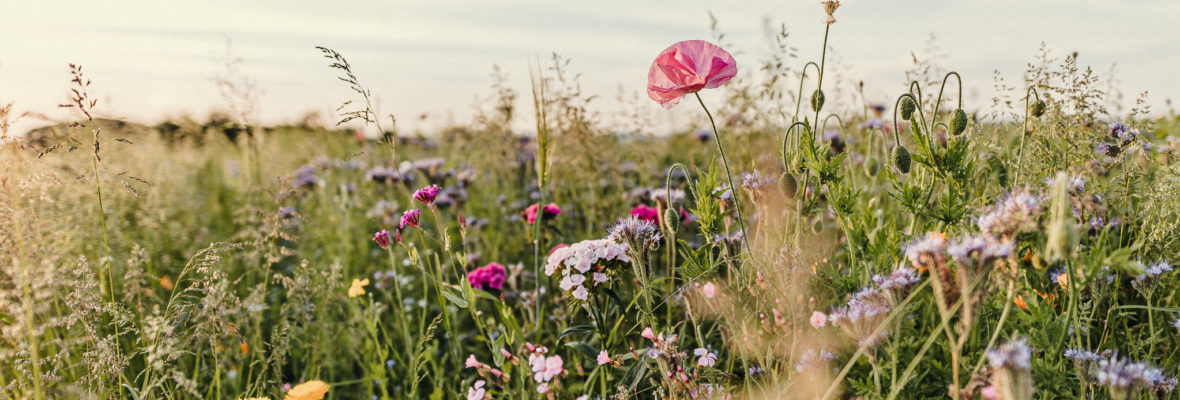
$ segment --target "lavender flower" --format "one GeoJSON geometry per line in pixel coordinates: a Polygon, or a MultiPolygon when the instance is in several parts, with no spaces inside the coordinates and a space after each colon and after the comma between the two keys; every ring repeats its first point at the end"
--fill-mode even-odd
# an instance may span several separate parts
{"type": "Polygon", "coordinates": [[[1120,359],[1116,353],[1109,359],[1102,359],[1094,372],[1094,377],[1099,385],[1106,386],[1110,392],[1112,399],[1125,399],[1135,388],[1145,387],[1152,383],[1150,369],[1146,364],[1132,362],[1127,359],[1120,359]]]}
{"type": "Polygon", "coordinates": [[[1031,367],[1031,349],[1028,347],[1026,339],[1020,338],[1008,342],[994,349],[988,351],[986,356],[992,368],[1007,368],[1028,371],[1031,367]]]}
{"type": "Polygon", "coordinates": [[[1012,340],[994,349],[988,351],[986,356],[992,369],[991,378],[992,387],[999,399],[1032,399],[1034,388],[1030,371],[1031,367],[1031,351],[1025,339],[1021,338],[1012,340]]]}
{"type": "Polygon", "coordinates": [[[1037,226],[1037,220],[1041,212],[1041,202],[1038,197],[1027,192],[1016,192],[1005,197],[994,206],[991,211],[977,218],[977,224],[982,232],[1006,241],[1020,233],[1034,230],[1037,226]]]}
{"type": "Polygon", "coordinates": [[[1013,245],[1009,242],[998,242],[994,239],[983,235],[973,235],[962,238],[948,246],[947,251],[955,261],[961,265],[971,265],[971,259],[973,259],[981,266],[986,265],[992,261],[1008,257],[1011,254],[1013,245]]]}
{"type": "Polygon", "coordinates": [[[899,267],[889,275],[885,276],[876,274],[872,276],[872,281],[882,290],[892,292],[899,294],[906,292],[911,286],[919,282],[919,277],[912,269],[904,267],[899,267]]]}
{"type": "Polygon", "coordinates": [[[315,188],[321,182],[315,174],[316,168],[310,165],[306,165],[298,169],[294,174],[294,178],[292,184],[295,188],[310,189],[315,188]]]}
{"type": "Polygon", "coordinates": [[[633,216],[629,216],[618,221],[614,226],[609,229],[608,239],[618,243],[624,243],[628,244],[634,248],[655,249],[659,247],[662,239],[662,235],[657,226],[649,221],[642,220],[633,216]]]}
{"type": "Polygon", "coordinates": [[[873,348],[888,335],[888,329],[883,329],[875,334],[874,333],[883,322],[890,309],[891,298],[887,293],[872,289],[864,289],[852,295],[847,305],[833,309],[828,315],[828,322],[841,328],[851,337],[857,341],[859,345],[873,348]]]}

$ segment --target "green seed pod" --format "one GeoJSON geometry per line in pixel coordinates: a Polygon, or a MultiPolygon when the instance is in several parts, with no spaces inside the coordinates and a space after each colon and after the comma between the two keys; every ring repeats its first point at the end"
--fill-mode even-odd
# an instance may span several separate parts
{"type": "Polygon", "coordinates": [[[879,160],[875,157],[868,157],[864,163],[865,171],[868,176],[876,176],[879,172],[880,168],[880,164],[879,160]]]}
{"type": "Polygon", "coordinates": [[[1042,116],[1045,110],[1046,106],[1045,102],[1041,100],[1037,100],[1032,106],[1030,111],[1034,117],[1038,117],[1042,116]]]}
{"type": "Polygon", "coordinates": [[[823,222],[822,218],[817,218],[812,227],[813,232],[817,234],[821,233],[823,230],[823,222]]]}
{"type": "Polygon", "coordinates": [[[894,165],[898,170],[904,174],[906,174],[910,171],[911,163],[911,156],[908,150],[903,146],[898,146],[894,151],[892,156],[894,165]]]}
{"type": "Polygon", "coordinates": [[[813,94],[811,98],[811,104],[812,110],[818,112],[823,106],[825,101],[825,97],[823,91],[817,89],[813,94]]]}
{"type": "Polygon", "coordinates": [[[901,118],[904,120],[910,120],[912,117],[916,109],[916,105],[910,97],[904,97],[901,102],[900,109],[901,118]]]}
{"type": "Polygon", "coordinates": [[[962,133],[965,129],[968,121],[966,113],[961,109],[956,109],[953,113],[950,125],[950,133],[956,136],[962,133]]]}
{"type": "Polygon", "coordinates": [[[784,172],[779,179],[779,190],[786,198],[793,198],[797,192],[798,188],[798,184],[794,175],[788,172],[784,172]]]}

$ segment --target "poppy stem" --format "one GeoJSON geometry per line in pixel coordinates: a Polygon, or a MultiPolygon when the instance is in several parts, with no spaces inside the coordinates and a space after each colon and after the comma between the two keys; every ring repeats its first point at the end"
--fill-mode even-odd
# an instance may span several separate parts
{"type": "Polygon", "coordinates": [[[694,93],[699,102],[706,113],[712,127],[719,152],[721,156],[728,181],[731,195],[733,199],[738,222],[742,235],[742,242],[748,254],[753,255],[748,243],[749,239],[746,230],[743,214],[742,215],[740,200],[737,195],[736,187],[733,180],[729,165],[728,158],[724,150],[720,133],[716,126],[714,119],[710,112],[698,93],[694,93]]]}

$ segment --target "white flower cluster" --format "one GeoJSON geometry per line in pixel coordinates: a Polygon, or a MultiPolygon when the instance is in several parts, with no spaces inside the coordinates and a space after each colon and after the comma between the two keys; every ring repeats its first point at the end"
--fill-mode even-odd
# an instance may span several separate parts
{"type": "Polygon", "coordinates": [[[559,248],[553,251],[548,258],[544,271],[547,276],[553,276],[559,272],[562,278],[559,285],[562,290],[568,292],[574,298],[578,300],[588,300],[590,294],[586,284],[588,274],[593,282],[592,288],[607,282],[609,278],[604,264],[611,261],[627,263],[631,261],[628,255],[628,245],[617,243],[608,239],[598,239],[579,242],[569,246],[559,248]]]}

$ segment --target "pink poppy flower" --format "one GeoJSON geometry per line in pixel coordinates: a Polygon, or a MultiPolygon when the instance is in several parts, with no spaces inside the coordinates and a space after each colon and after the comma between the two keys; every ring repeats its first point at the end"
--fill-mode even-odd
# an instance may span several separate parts
{"type": "Polygon", "coordinates": [[[676,43],[661,52],[656,58],[649,70],[648,81],[648,93],[650,98],[658,102],[663,108],[673,108],[683,96],[705,89],[717,88],[726,83],[737,74],[736,63],[731,54],[718,46],[702,40],[690,40],[676,43]]]}
{"type": "Polygon", "coordinates": [[[826,314],[819,311],[814,311],[810,319],[810,324],[815,328],[820,328],[825,326],[827,322],[828,318],[826,314]]]}
{"type": "Polygon", "coordinates": [[[655,335],[652,329],[653,328],[647,327],[642,331],[641,336],[648,339],[653,340],[655,340],[655,335]]]}

